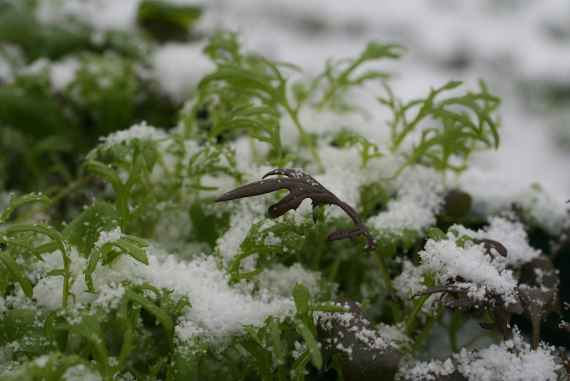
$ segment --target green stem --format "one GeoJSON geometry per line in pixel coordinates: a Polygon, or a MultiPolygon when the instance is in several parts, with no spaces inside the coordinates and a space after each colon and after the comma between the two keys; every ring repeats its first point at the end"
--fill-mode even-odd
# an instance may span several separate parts
{"type": "Polygon", "coordinates": [[[383,255],[382,254],[379,250],[375,250],[374,255],[375,253],[374,257],[377,262],[379,268],[386,288],[389,294],[390,294],[394,291],[392,281],[389,273],[386,267],[386,266],[383,255]]]}
{"type": "Polygon", "coordinates": [[[428,338],[431,332],[433,325],[434,321],[434,317],[429,317],[425,325],[418,335],[416,337],[413,346],[413,352],[417,352],[422,346],[428,338]]]}
{"type": "Polygon", "coordinates": [[[349,77],[356,68],[361,65],[365,61],[361,58],[357,59],[343,71],[341,73],[328,89],[322,99],[317,106],[318,110],[322,110],[325,105],[331,100],[339,88],[339,84],[345,85],[348,81],[349,77]]]}
{"type": "Polygon", "coordinates": [[[51,196],[52,204],[53,205],[54,205],[78,188],[83,185],[92,178],[88,176],[83,176],[85,177],[81,177],[70,183],[64,188],[62,189],[52,197],[51,196]]]}
{"type": "Polygon", "coordinates": [[[418,298],[414,304],[414,308],[411,313],[406,320],[405,325],[405,330],[409,337],[412,334],[414,329],[417,316],[421,310],[422,307],[427,300],[430,296],[431,295],[422,295],[422,296],[418,298]]]}
{"type": "Polygon", "coordinates": [[[458,333],[459,330],[463,324],[463,319],[462,315],[458,312],[454,311],[451,316],[451,320],[448,326],[448,332],[451,349],[455,353],[459,352],[458,333]]]}
{"type": "Polygon", "coordinates": [[[307,146],[313,157],[317,163],[320,170],[324,170],[324,168],[317,150],[310,137],[306,132],[302,126],[299,119],[298,115],[298,111],[292,109],[290,105],[286,104],[284,107],[293,122],[294,125],[298,131],[302,143],[307,146]]]}

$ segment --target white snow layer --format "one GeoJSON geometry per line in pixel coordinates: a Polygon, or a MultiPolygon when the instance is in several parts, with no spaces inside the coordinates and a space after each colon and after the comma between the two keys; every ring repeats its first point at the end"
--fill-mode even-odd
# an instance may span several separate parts
{"type": "Polygon", "coordinates": [[[459,353],[451,358],[443,361],[439,360],[434,360],[427,362],[418,362],[401,372],[405,380],[414,381],[425,381],[436,380],[440,376],[450,375],[457,371],[471,381],[554,381],[558,380],[557,370],[562,366],[556,360],[555,348],[543,344],[536,350],[532,350],[529,344],[524,339],[520,333],[515,329],[513,338],[497,345],[493,345],[479,351],[469,352],[464,349],[459,353]]]}

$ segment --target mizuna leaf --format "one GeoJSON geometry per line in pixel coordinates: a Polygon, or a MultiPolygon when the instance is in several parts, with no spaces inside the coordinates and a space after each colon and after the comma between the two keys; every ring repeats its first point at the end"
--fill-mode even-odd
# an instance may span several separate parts
{"type": "Polygon", "coordinates": [[[5,267],[12,276],[20,285],[24,293],[27,297],[32,298],[33,294],[33,287],[30,281],[26,276],[25,273],[18,263],[6,252],[0,251],[0,260],[5,267]]]}

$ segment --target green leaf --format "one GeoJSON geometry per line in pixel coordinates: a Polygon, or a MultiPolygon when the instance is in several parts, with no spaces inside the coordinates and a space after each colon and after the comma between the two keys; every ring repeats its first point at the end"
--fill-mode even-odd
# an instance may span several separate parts
{"type": "Polygon", "coordinates": [[[95,203],[84,210],[68,225],[65,228],[63,232],[64,237],[74,246],[78,249],[81,255],[85,256],[89,255],[95,244],[99,238],[101,232],[106,231],[110,231],[118,227],[119,223],[119,216],[114,206],[104,201],[96,201],[95,203]]]}
{"type": "Polygon", "coordinates": [[[124,252],[143,264],[147,265],[149,264],[148,259],[146,252],[143,248],[139,247],[140,243],[134,243],[127,238],[121,238],[121,239],[108,243],[113,246],[119,247],[124,252]]]}
{"type": "Polygon", "coordinates": [[[310,350],[307,350],[300,355],[294,362],[292,371],[293,375],[293,381],[303,381],[305,378],[305,372],[306,372],[305,368],[311,359],[311,354],[310,350]]]}
{"type": "Polygon", "coordinates": [[[297,312],[301,316],[305,316],[309,313],[310,309],[310,294],[306,287],[301,284],[295,284],[293,291],[293,296],[297,312]]]}
{"type": "Polygon", "coordinates": [[[393,117],[389,124],[391,132],[391,150],[395,153],[406,139],[423,124],[427,124],[421,129],[420,139],[407,154],[408,158],[405,164],[401,166],[395,175],[401,173],[406,166],[419,163],[430,166],[439,171],[444,172],[448,170],[460,172],[466,169],[468,161],[472,153],[479,149],[485,149],[497,148],[499,143],[498,130],[499,126],[498,119],[494,114],[501,100],[490,94],[484,82],[479,82],[480,92],[468,91],[460,95],[449,95],[445,99],[443,94],[452,91],[456,93],[462,82],[451,81],[438,88],[431,89],[427,97],[418,99],[403,103],[396,98],[389,88],[385,86],[388,95],[384,98],[379,98],[380,102],[392,110],[393,117]]]}
{"type": "Polygon", "coordinates": [[[4,126],[10,126],[28,135],[33,137],[38,141],[51,135],[57,135],[61,137],[67,137],[68,141],[75,141],[77,130],[74,120],[64,113],[64,111],[51,94],[50,90],[47,86],[43,89],[39,84],[29,89],[23,86],[13,84],[0,87],[0,123],[4,126]]]}
{"type": "Polygon", "coordinates": [[[57,243],[57,248],[62,251],[62,254],[67,255],[67,250],[65,244],[64,237],[56,229],[49,225],[43,224],[15,224],[7,227],[5,231],[7,235],[13,235],[19,233],[35,233],[44,235],[50,238],[57,243]]]}
{"type": "Polygon", "coordinates": [[[396,59],[400,58],[403,52],[403,48],[398,45],[392,44],[383,44],[372,40],[366,47],[360,55],[353,59],[343,59],[336,61],[328,61],[323,72],[315,81],[315,88],[323,87],[322,96],[317,103],[317,107],[321,109],[327,106],[337,111],[343,111],[352,110],[355,108],[346,102],[347,93],[353,88],[373,80],[378,80],[382,81],[390,77],[386,72],[375,70],[369,70],[359,74],[360,70],[364,65],[376,60],[387,59],[396,59]],[[323,81],[324,85],[319,86],[323,81]]]}
{"type": "Polygon", "coordinates": [[[65,270],[63,269],[55,269],[46,273],[47,276],[65,276],[65,270]]]}
{"type": "Polygon", "coordinates": [[[440,229],[436,227],[429,227],[426,232],[426,236],[431,239],[437,241],[444,240],[447,238],[445,233],[440,229]]]}
{"type": "Polygon", "coordinates": [[[109,365],[108,360],[109,355],[105,343],[105,339],[98,317],[87,314],[83,315],[79,324],[73,324],[69,326],[69,330],[81,336],[88,342],[92,349],[92,353],[98,364],[102,374],[107,374],[109,365]]]}
{"type": "Polygon", "coordinates": [[[180,5],[160,0],[143,0],[139,6],[137,17],[137,22],[154,38],[160,41],[173,40],[184,40],[188,38],[190,27],[200,18],[202,11],[200,7],[188,5],[180,5]]]}
{"type": "Polygon", "coordinates": [[[320,347],[315,337],[311,331],[301,319],[295,319],[295,326],[297,331],[303,338],[305,342],[310,353],[312,364],[318,369],[322,369],[323,361],[321,352],[320,347]]]}
{"type": "Polygon", "coordinates": [[[105,164],[94,160],[90,160],[85,165],[85,169],[89,172],[91,172],[96,175],[109,182],[117,194],[123,191],[124,186],[121,180],[115,171],[105,164]]]}
{"type": "Polygon", "coordinates": [[[281,339],[281,334],[282,334],[279,322],[278,320],[273,318],[269,318],[268,324],[273,353],[275,355],[278,365],[284,364],[286,360],[286,356],[285,349],[283,346],[281,339]]]}
{"type": "Polygon", "coordinates": [[[11,199],[6,209],[4,209],[0,215],[0,224],[6,222],[14,211],[16,209],[26,204],[35,202],[40,203],[46,205],[50,205],[50,199],[46,196],[40,193],[31,193],[15,197],[11,199]]]}
{"type": "Polygon", "coordinates": [[[19,283],[23,290],[25,295],[29,298],[33,298],[33,287],[30,281],[25,274],[24,270],[20,266],[7,252],[0,251],[0,261],[6,268],[12,277],[19,283]]]}
{"type": "Polygon", "coordinates": [[[131,289],[125,290],[125,298],[136,304],[140,305],[143,309],[147,310],[150,314],[154,315],[157,320],[162,326],[164,330],[168,337],[171,337],[174,331],[174,324],[171,318],[165,311],[149,300],[143,296],[136,292],[131,289]]]}

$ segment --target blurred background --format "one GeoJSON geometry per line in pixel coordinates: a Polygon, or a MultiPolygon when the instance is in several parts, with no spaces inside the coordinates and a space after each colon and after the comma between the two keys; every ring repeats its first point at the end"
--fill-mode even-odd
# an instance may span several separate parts
{"type": "MultiPolygon", "coordinates": [[[[478,78],[485,79],[492,90],[502,96],[502,145],[498,151],[480,154],[461,180],[462,186],[472,193],[484,192],[491,199],[516,199],[518,194],[539,188],[549,195],[547,201],[562,205],[570,196],[568,166],[570,155],[570,1],[490,0],[468,1],[440,0],[411,1],[237,0],[0,0],[0,188],[26,191],[44,189],[72,178],[78,161],[102,136],[144,120],[153,125],[167,128],[177,125],[178,112],[192,93],[193,86],[213,66],[200,54],[205,40],[216,28],[238,31],[246,47],[273,58],[297,64],[310,74],[319,73],[327,59],[354,56],[372,39],[402,44],[408,49],[403,61],[385,64],[393,76],[392,83],[399,97],[412,99],[451,79],[462,80],[473,85],[478,78]]],[[[381,140],[388,113],[373,100],[383,92],[380,85],[364,94],[361,103],[370,106],[361,119],[313,120],[314,128],[335,128],[335,124],[357,123],[365,135],[381,140]]]]}
{"type": "MultiPolygon", "coordinates": [[[[464,175],[463,186],[475,193],[485,193],[492,197],[510,197],[535,183],[539,184],[559,202],[570,197],[570,178],[568,170],[570,162],[570,3],[566,0],[532,1],[526,0],[496,0],[456,1],[452,0],[315,1],[292,0],[288,1],[236,0],[215,2],[205,16],[207,25],[234,29],[242,32],[244,41],[252,47],[276,58],[298,64],[307,70],[318,72],[327,58],[337,58],[356,55],[366,42],[373,39],[399,43],[408,49],[404,60],[395,64],[392,83],[397,94],[406,99],[426,94],[430,86],[438,86],[452,79],[473,83],[480,78],[486,79],[492,90],[503,98],[501,113],[503,122],[502,145],[498,152],[486,153],[477,158],[475,167],[464,175]],[[477,189],[476,180],[481,174],[486,177],[484,189],[477,189]]],[[[382,121],[389,118],[378,106],[378,114],[368,128],[381,129],[382,121]]]]}

